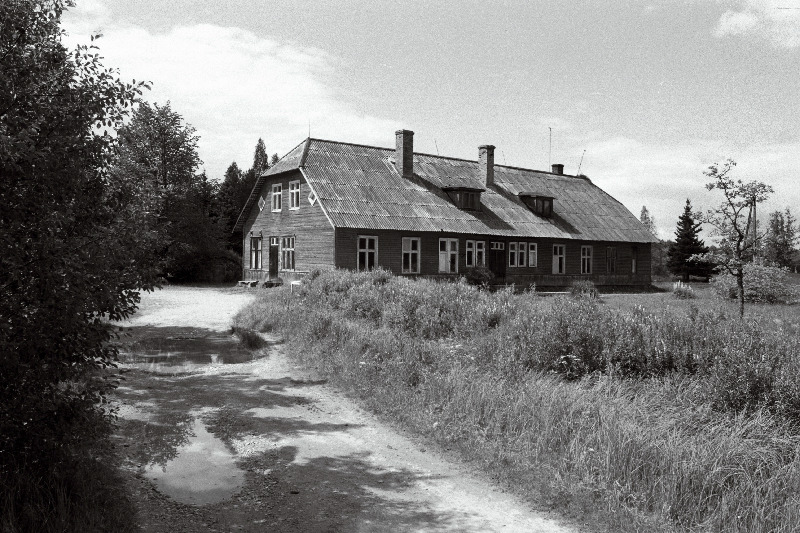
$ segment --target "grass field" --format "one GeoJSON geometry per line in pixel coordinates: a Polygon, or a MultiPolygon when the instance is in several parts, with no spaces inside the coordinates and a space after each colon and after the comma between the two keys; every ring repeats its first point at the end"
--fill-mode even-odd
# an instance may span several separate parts
{"type": "Polygon", "coordinates": [[[795,531],[800,519],[800,406],[798,306],[748,305],[746,321],[738,320],[736,304],[715,299],[705,286],[697,286],[694,300],[678,300],[670,293],[604,295],[599,299],[480,291],[464,284],[401,280],[382,272],[359,274],[339,271],[312,276],[295,295],[281,289],[261,292],[256,301],[237,316],[235,327],[279,331],[297,348],[296,352],[373,409],[407,427],[454,449],[524,496],[616,531],[795,531]]]}

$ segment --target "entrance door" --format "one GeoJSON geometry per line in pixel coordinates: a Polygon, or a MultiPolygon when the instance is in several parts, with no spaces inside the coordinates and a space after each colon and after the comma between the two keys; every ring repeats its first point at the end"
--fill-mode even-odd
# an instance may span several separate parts
{"type": "Polygon", "coordinates": [[[270,237],[269,256],[269,279],[274,279],[278,277],[279,245],[279,237],[270,237]]]}
{"type": "Polygon", "coordinates": [[[488,261],[487,265],[498,281],[505,279],[506,267],[506,261],[505,242],[491,242],[487,257],[488,261]]]}

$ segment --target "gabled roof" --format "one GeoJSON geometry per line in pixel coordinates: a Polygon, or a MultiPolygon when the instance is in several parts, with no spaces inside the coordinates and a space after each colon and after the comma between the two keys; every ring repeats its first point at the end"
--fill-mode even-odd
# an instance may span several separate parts
{"type": "Polygon", "coordinates": [[[395,150],[308,138],[295,148],[260,178],[237,224],[238,230],[255,204],[264,182],[269,176],[300,168],[334,227],[364,229],[481,234],[514,237],[639,242],[653,242],[654,238],[629,210],[586,178],[498,165],[494,166],[494,184],[487,187],[482,179],[478,162],[425,154],[414,153],[414,174],[412,179],[403,179],[394,167],[395,150]],[[480,211],[464,211],[454,205],[443,190],[454,187],[482,190],[480,211]],[[530,192],[555,197],[552,218],[541,217],[532,212],[519,197],[519,192],[530,192]]]}

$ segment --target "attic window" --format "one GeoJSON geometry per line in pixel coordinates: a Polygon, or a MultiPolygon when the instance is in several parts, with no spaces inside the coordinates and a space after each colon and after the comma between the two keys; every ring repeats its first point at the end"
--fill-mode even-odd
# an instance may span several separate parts
{"type": "Polygon", "coordinates": [[[520,199],[536,214],[545,218],[552,218],[553,214],[553,197],[546,196],[534,193],[529,193],[521,192],[519,195],[520,199]]]}
{"type": "Polygon", "coordinates": [[[459,209],[470,210],[480,210],[480,195],[482,191],[478,189],[458,188],[444,188],[443,190],[445,191],[450,199],[459,209]]]}
{"type": "Polygon", "coordinates": [[[262,212],[266,203],[266,202],[263,196],[262,195],[259,199],[258,204],[260,212],[261,210],[262,212]]]}

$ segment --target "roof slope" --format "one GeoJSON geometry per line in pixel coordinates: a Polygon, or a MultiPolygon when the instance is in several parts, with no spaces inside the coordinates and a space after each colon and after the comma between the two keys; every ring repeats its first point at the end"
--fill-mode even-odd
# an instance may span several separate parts
{"type": "Polygon", "coordinates": [[[495,165],[495,184],[481,193],[481,211],[467,211],[457,208],[441,188],[459,186],[485,189],[478,162],[414,153],[414,180],[405,180],[399,175],[394,164],[395,150],[309,139],[303,166],[304,174],[336,227],[486,234],[525,237],[640,242],[653,242],[653,238],[636,217],[621,204],[587,179],[538,171],[495,165]],[[518,193],[532,190],[554,197],[553,219],[537,216],[518,198],[518,193]]]}
{"type": "Polygon", "coordinates": [[[403,179],[394,167],[395,150],[307,138],[259,179],[240,219],[241,224],[256,201],[265,180],[272,175],[300,168],[335,227],[477,234],[530,238],[640,242],[653,242],[653,238],[637,218],[620,203],[596,186],[588,179],[499,165],[495,165],[495,184],[486,188],[483,182],[478,162],[417,153],[414,154],[414,175],[412,180],[403,179]],[[442,189],[457,186],[481,189],[481,211],[468,211],[457,208],[442,189]],[[519,193],[530,191],[554,198],[553,219],[537,216],[518,197],[519,193]]]}

